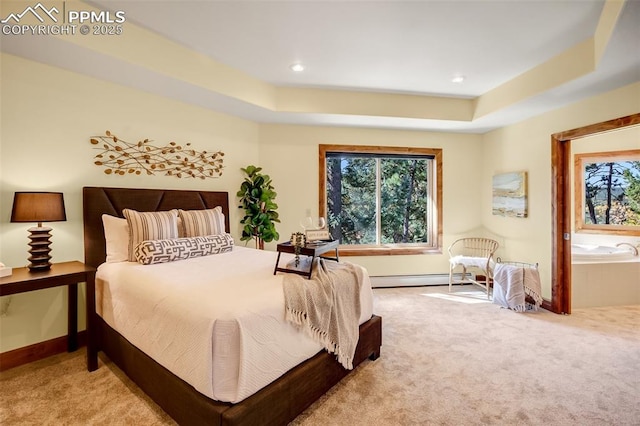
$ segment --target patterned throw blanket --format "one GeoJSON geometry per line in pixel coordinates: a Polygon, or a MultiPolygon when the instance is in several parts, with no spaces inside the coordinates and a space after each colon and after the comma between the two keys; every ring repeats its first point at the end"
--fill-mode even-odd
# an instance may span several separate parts
{"type": "Polygon", "coordinates": [[[295,274],[285,274],[283,283],[285,299],[286,319],[291,322],[303,328],[311,338],[323,345],[327,351],[336,355],[338,361],[346,369],[353,370],[353,359],[359,336],[359,320],[361,311],[360,300],[360,284],[363,279],[363,272],[361,268],[347,262],[340,263],[317,258],[311,278],[307,279],[295,274]]]}

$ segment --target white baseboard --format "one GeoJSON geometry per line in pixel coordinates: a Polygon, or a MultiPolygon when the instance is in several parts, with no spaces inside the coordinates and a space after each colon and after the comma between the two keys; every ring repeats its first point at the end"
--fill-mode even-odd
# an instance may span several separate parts
{"type": "MultiPolygon", "coordinates": [[[[392,287],[418,286],[441,285],[448,285],[449,278],[449,274],[427,274],[423,275],[409,275],[387,276],[374,276],[370,277],[373,288],[392,287]]],[[[453,276],[454,282],[462,279],[462,273],[454,273],[453,276]]],[[[467,273],[467,278],[474,278],[476,275],[467,273]]]]}

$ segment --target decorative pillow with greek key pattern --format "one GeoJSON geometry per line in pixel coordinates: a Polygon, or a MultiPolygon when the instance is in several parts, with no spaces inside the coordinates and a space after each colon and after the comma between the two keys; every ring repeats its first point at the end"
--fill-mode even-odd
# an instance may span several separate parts
{"type": "Polygon", "coordinates": [[[149,240],[139,243],[134,250],[135,257],[138,262],[145,265],[170,262],[175,261],[227,252],[233,249],[234,241],[231,235],[227,233],[215,235],[173,239],[155,240],[149,240]]]}
{"type": "Polygon", "coordinates": [[[221,207],[219,206],[212,209],[192,210],[178,210],[178,215],[181,220],[182,228],[181,232],[183,236],[188,237],[204,236],[221,234],[225,233],[225,218],[221,207]]]}

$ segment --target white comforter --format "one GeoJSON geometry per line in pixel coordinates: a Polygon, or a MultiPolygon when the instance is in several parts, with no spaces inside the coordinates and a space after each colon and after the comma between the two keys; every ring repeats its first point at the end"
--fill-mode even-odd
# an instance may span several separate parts
{"type": "MultiPolygon", "coordinates": [[[[134,345],[205,395],[218,401],[237,402],[243,400],[279,377],[294,366],[316,354],[323,348],[285,320],[284,298],[281,273],[273,275],[277,253],[235,246],[232,252],[156,265],[143,265],[131,262],[107,263],[100,266],[97,273],[96,309],[105,321],[134,345]]],[[[361,324],[372,316],[372,290],[367,273],[361,286],[361,324]]],[[[289,259],[283,254],[282,264],[289,259]]]]}

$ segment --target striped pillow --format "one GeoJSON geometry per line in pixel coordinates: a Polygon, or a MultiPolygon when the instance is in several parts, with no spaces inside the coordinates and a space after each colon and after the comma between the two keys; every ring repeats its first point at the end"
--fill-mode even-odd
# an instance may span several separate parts
{"type": "Polygon", "coordinates": [[[221,207],[219,206],[212,209],[196,210],[178,210],[178,214],[182,224],[181,234],[185,237],[192,237],[213,235],[217,235],[225,233],[225,218],[221,207]]]}
{"type": "Polygon", "coordinates": [[[169,262],[228,252],[233,249],[234,241],[230,234],[221,234],[217,235],[203,236],[188,238],[183,238],[160,240],[144,241],[137,245],[134,252],[136,259],[139,263],[146,265],[169,262]]]}
{"type": "Polygon", "coordinates": [[[177,217],[177,211],[175,210],[156,212],[139,212],[129,209],[124,209],[123,214],[127,221],[129,229],[129,237],[128,260],[135,262],[136,258],[134,252],[136,246],[143,241],[148,240],[173,239],[178,238],[177,217]]]}

